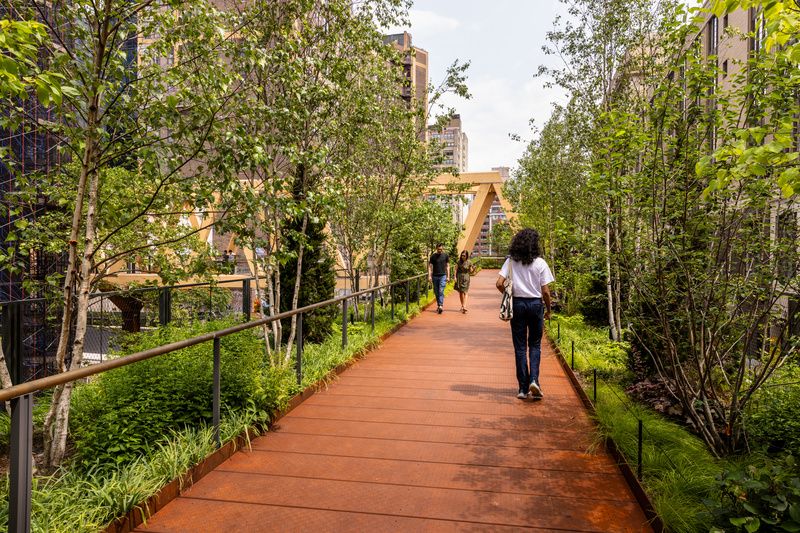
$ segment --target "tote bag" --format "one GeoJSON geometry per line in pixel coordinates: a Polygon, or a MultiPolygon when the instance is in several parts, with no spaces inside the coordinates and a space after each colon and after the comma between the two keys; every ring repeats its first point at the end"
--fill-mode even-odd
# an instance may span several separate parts
{"type": "Polygon", "coordinates": [[[507,322],[513,318],[513,265],[511,260],[509,258],[509,268],[508,277],[505,282],[504,287],[504,291],[502,297],[500,309],[500,319],[507,322]]]}

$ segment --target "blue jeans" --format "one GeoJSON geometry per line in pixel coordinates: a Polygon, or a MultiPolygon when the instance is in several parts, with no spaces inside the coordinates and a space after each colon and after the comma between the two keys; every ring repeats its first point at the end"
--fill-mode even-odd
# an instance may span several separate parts
{"type": "Polygon", "coordinates": [[[446,284],[447,275],[433,275],[432,278],[433,290],[436,297],[437,303],[439,307],[443,306],[444,298],[444,292],[446,284]]]}
{"type": "Polygon", "coordinates": [[[544,307],[541,298],[531,298],[513,297],[513,317],[511,321],[511,329],[515,355],[517,378],[520,392],[527,393],[532,381],[539,382],[539,370],[541,354],[541,341],[543,330],[544,307]],[[530,358],[530,366],[527,362],[530,358]]]}

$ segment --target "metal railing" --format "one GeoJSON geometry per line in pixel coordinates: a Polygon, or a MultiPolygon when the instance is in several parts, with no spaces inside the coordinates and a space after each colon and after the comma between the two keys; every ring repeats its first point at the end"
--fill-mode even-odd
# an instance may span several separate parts
{"type": "MultiPolygon", "coordinates": [[[[201,315],[207,319],[235,315],[249,321],[253,310],[251,276],[236,279],[163,286],[144,286],[123,290],[101,291],[90,293],[84,361],[87,365],[105,360],[117,334],[123,331],[132,332],[180,321],[181,310],[196,317],[201,315]],[[230,297],[222,304],[216,296],[228,291],[230,297]],[[186,300],[191,291],[197,296],[194,300],[186,300]],[[208,298],[201,292],[208,288],[208,298]],[[128,309],[123,303],[134,304],[128,309]]],[[[28,298],[19,300],[0,301],[0,328],[4,342],[4,352],[13,382],[18,383],[55,374],[55,352],[60,327],[61,303],[48,298],[28,298]]]]}
{"type": "Polygon", "coordinates": [[[11,412],[9,516],[8,531],[18,533],[28,533],[31,528],[33,408],[33,395],[38,392],[69,383],[125,366],[200,344],[211,342],[213,359],[213,388],[212,411],[214,434],[217,446],[221,447],[220,434],[220,338],[297,315],[296,354],[295,358],[297,383],[302,382],[303,334],[303,315],[325,306],[342,304],[342,346],[347,347],[348,300],[366,295],[370,297],[372,331],[375,329],[375,311],[376,293],[388,288],[391,295],[391,318],[395,318],[396,287],[402,285],[405,289],[405,308],[408,313],[411,300],[411,286],[414,281],[417,304],[421,299],[421,282],[424,278],[427,292],[427,273],[412,277],[367,289],[268,317],[234,326],[85,367],[27,382],[0,390],[0,401],[11,401],[11,412]]]}

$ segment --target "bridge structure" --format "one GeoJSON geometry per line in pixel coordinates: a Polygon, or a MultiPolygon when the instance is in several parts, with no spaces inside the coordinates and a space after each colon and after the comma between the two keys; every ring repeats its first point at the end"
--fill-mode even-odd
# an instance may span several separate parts
{"type": "Polygon", "coordinates": [[[486,172],[467,172],[456,175],[450,174],[442,174],[436,177],[430,187],[431,193],[439,196],[444,195],[464,195],[468,194],[476,196],[469,207],[467,216],[464,222],[464,229],[458,242],[458,251],[465,250],[472,251],[475,246],[483,224],[496,197],[499,201],[509,221],[517,220],[517,216],[512,207],[503,194],[503,179],[499,171],[490,171],[486,172]]]}
{"type": "Polygon", "coordinates": [[[498,295],[494,286],[496,271],[483,271],[473,279],[469,313],[458,312],[457,294],[447,296],[443,315],[429,308],[328,384],[303,394],[304,400],[275,422],[269,431],[236,453],[159,509],[134,531],[142,532],[379,531],[594,531],[646,532],[653,531],[617,463],[601,443],[596,427],[549,343],[544,339],[540,382],[545,396],[542,401],[518,400],[510,327],[498,319],[498,295]]]}

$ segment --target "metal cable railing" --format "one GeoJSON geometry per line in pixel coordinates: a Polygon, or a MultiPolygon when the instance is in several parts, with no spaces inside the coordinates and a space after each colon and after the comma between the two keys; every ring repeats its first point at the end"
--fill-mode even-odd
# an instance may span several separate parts
{"type": "Polygon", "coordinates": [[[422,274],[401,280],[374,287],[257,320],[247,322],[223,329],[96,364],[16,385],[0,391],[0,401],[11,401],[11,428],[9,468],[10,472],[9,503],[9,531],[17,533],[28,533],[31,528],[33,408],[33,395],[38,392],[70,383],[111,370],[208,342],[212,342],[213,368],[213,387],[212,411],[214,435],[217,445],[221,447],[220,432],[220,338],[297,315],[295,358],[297,384],[302,382],[303,346],[303,315],[326,306],[342,304],[342,346],[346,347],[348,343],[348,300],[368,295],[370,303],[372,332],[375,328],[375,315],[376,293],[389,289],[390,295],[391,316],[394,320],[398,286],[403,286],[406,315],[410,309],[412,284],[416,284],[414,292],[418,305],[422,298],[421,281],[425,279],[425,288],[427,293],[427,274],[422,274]]]}

